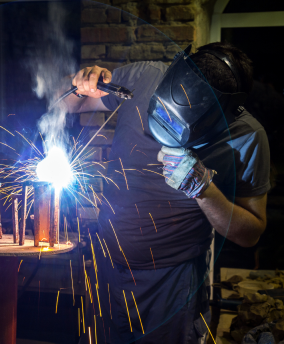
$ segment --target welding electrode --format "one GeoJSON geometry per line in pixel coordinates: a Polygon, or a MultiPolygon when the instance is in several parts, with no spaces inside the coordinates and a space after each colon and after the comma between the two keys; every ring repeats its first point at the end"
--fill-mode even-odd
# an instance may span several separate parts
{"type": "MultiPolygon", "coordinates": [[[[98,89],[105,92],[113,94],[118,97],[120,98],[127,99],[132,99],[133,97],[133,93],[125,87],[117,85],[110,83],[105,83],[101,81],[98,81],[97,86],[98,89]]],[[[80,97],[86,97],[83,95],[77,94],[76,92],[78,88],[76,87],[78,86],[72,86],[70,90],[67,91],[54,102],[48,109],[49,112],[55,106],[62,100],[72,93],[73,93],[80,97]]]]}

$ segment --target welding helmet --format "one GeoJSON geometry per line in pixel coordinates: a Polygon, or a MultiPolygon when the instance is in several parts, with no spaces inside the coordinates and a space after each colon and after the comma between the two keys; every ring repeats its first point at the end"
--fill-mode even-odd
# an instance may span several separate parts
{"type": "Polygon", "coordinates": [[[210,86],[200,71],[188,55],[191,47],[189,46],[186,50],[177,54],[174,60],[167,70],[150,100],[148,111],[148,120],[149,128],[154,138],[163,145],[169,147],[183,147],[188,148],[195,147],[208,142],[215,136],[227,128],[230,123],[234,121],[236,109],[244,103],[246,97],[246,93],[240,92],[240,80],[239,75],[234,65],[228,56],[213,50],[201,50],[197,54],[209,53],[226,63],[231,70],[236,79],[238,85],[238,89],[237,93],[224,93],[210,86]]]}

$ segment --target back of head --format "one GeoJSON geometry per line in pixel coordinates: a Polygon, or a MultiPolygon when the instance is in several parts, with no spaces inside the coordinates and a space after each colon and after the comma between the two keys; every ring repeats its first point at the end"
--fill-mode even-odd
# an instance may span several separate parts
{"type": "Polygon", "coordinates": [[[190,57],[205,77],[211,86],[224,93],[237,93],[237,82],[232,72],[226,63],[225,63],[213,55],[206,53],[200,53],[204,50],[213,50],[227,55],[234,64],[239,74],[241,82],[240,92],[250,93],[253,83],[253,74],[252,61],[248,58],[246,54],[239,49],[228,43],[215,42],[205,45],[199,48],[196,54],[194,54],[190,57]]]}

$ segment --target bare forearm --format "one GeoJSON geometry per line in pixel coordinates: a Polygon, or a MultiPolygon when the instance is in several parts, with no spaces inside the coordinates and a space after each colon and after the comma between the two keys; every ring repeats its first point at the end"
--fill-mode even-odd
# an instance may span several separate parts
{"type": "Polygon", "coordinates": [[[244,247],[249,247],[256,244],[266,225],[265,217],[261,218],[238,205],[231,203],[212,182],[205,192],[198,198],[196,198],[198,204],[212,225],[218,233],[237,244],[238,244],[244,247]]]}

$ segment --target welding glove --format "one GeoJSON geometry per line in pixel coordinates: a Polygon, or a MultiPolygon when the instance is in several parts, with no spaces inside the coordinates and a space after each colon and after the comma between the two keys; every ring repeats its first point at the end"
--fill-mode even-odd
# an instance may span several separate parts
{"type": "Polygon", "coordinates": [[[205,167],[202,162],[195,153],[188,149],[182,148],[171,148],[163,146],[161,150],[164,155],[163,159],[164,169],[164,174],[166,178],[166,183],[170,186],[177,190],[181,190],[190,198],[195,198],[200,196],[208,187],[212,181],[213,177],[216,172],[212,170],[205,167]]]}

